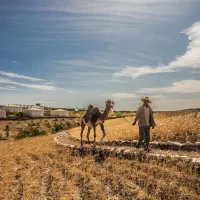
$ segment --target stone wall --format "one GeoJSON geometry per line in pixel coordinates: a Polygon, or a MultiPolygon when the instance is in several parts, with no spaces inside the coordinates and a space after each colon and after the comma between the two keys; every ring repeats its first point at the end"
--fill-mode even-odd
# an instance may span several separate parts
{"type": "MultiPolygon", "coordinates": [[[[133,150],[129,150],[124,147],[120,146],[99,146],[95,147],[91,146],[86,146],[80,147],[82,146],[78,145],[63,143],[58,139],[65,136],[66,138],[66,134],[60,134],[53,139],[56,144],[70,149],[74,156],[75,155],[84,156],[89,155],[93,155],[97,161],[104,160],[107,156],[116,157],[122,159],[137,160],[141,162],[147,162],[147,163],[153,160],[153,161],[161,163],[167,163],[176,164],[181,162],[184,166],[191,165],[193,165],[194,170],[196,170],[200,175],[200,158],[191,158],[187,156],[182,156],[175,154],[157,153],[147,153],[143,151],[133,150]]],[[[109,141],[110,143],[114,142],[116,145],[116,141],[109,141]]],[[[108,145],[108,142],[104,142],[104,144],[107,143],[108,145]]],[[[121,145],[124,144],[122,141],[121,145]]],[[[72,141],[74,140],[73,138],[72,141]]]]}

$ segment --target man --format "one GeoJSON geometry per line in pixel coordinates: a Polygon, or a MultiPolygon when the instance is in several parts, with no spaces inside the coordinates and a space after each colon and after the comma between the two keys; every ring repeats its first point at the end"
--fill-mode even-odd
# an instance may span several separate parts
{"type": "Polygon", "coordinates": [[[151,103],[149,97],[145,97],[140,100],[144,103],[143,104],[141,107],[140,106],[136,114],[135,121],[134,119],[133,125],[135,125],[138,119],[139,133],[139,138],[136,147],[139,148],[140,148],[143,141],[144,139],[144,150],[149,151],[150,132],[150,128],[151,126],[153,130],[155,125],[156,125],[154,119],[153,112],[149,104],[151,103]]]}

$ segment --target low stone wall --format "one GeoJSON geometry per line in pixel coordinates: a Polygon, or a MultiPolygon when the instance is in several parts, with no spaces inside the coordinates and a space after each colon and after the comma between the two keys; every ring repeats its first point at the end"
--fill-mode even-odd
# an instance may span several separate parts
{"type": "Polygon", "coordinates": [[[123,147],[101,146],[94,147],[90,146],[85,146],[81,147],[80,145],[69,144],[63,143],[58,139],[61,137],[66,137],[66,135],[62,134],[60,134],[53,139],[56,144],[63,147],[71,149],[73,155],[78,155],[83,156],[88,155],[92,155],[94,156],[96,161],[101,161],[105,160],[105,158],[109,156],[116,157],[122,159],[122,158],[132,160],[137,160],[141,162],[147,162],[147,163],[153,160],[153,161],[166,164],[179,164],[181,161],[181,165],[185,166],[192,165],[192,167],[200,176],[200,158],[191,158],[187,156],[183,156],[172,154],[151,153],[147,153],[143,151],[129,150],[123,147]]]}
{"type": "MultiPolygon", "coordinates": [[[[183,151],[200,151],[200,142],[192,143],[182,143],[170,141],[166,142],[157,141],[159,142],[153,141],[155,142],[150,142],[150,147],[156,149],[166,150],[183,151]]],[[[131,146],[135,147],[137,143],[137,140],[121,140],[118,140],[114,141],[102,141],[101,143],[97,142],[97,144],[105,145],[110,146],[131,146]]],[[[78,141],[79,141],[78,139],[74,138],[72,139],[78,141]]],[[[86,140],[85,142],[87,142],[86,140]]]]}

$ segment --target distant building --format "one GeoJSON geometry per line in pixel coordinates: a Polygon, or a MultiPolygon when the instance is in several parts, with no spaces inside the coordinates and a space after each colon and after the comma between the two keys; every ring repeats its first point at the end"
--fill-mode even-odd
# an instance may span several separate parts
{"type": "Polygon", "coordinates": [[[6,118],[6,111],[2,110],[0,110],[0,119],[6,118]]]}
{"type": "Polygon", "coordinates": [[[24,109],[33,108],[43,109],[44,111],[44,107],[40,106],[32,105],[23,105],[23,107],[24,109]]]}
{"type": "Polygon", "coordinates": [[[62,110],[71,111],[75,111],[75,108],[51,108],[51,110],[62,109],[62,110]]]}
{"type": "Polygon", "coordinates": [[[44,111],[44,107],[40,106],[34,106],[31,108],[35,108],[40,109],[44,111]]]}
{"type": "Polygon", "coordinates": [[[59,109],[51,111],[51,116],[58,117],[65,117],[69,116],[69,115],[68,111],[62,109],[59,109]]]}
{"type": "Polygon", "coordinates": [[[84,108],[78,108],[78,111],[86,111],[88,109],[84,108]]]}
{"type": "Polygon", "coordinates": [[[67,111],[75,111],[75,108],[66,108],[67,111]]]}
{"type": "Polygon", "coordinates": [[[38,108],[33,107],[29,108],[25,110],[24,109],[25,116],[32,117],[43,117],[44,115],[44,110],[39,108],[38,108]]]}
{"type": "Polygon", "coordinates": [[[21,105],[17,104],[8,104],[7,106],[3,106],[3,110],[7,112],[14,113],[23,112],[23,107],[21,105]]]}

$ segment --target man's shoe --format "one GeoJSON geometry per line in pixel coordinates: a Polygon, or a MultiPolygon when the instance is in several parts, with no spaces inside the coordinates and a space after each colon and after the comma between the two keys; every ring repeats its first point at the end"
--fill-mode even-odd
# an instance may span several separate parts
{"type": "Polygon", "coordinates": [[[140,145],[136,144],[136,148],[139,149],[140,147],[140,145]]]}
{"type": "Polygon", "coordinates": [[[144,151],[149,152],[152,150],[148,148],[144,148],[144,151]]]}

